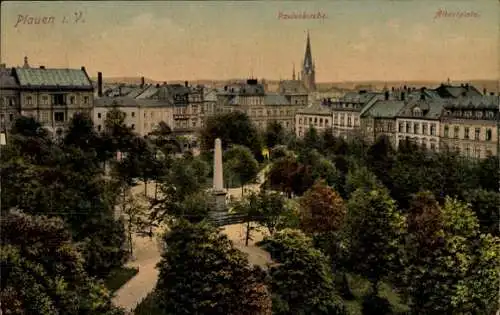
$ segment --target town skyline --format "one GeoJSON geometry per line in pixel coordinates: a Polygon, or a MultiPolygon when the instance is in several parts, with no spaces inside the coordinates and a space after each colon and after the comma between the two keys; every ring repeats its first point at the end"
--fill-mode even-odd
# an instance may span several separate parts
{"type": "Polygon", "coordinates": [[[13,2],[2,3],[1,62],[11,66],[21,66],[25,56],[29,56],[30,64],[58,68],[77,68],[84,66],[92,77],[99,71],[106,77],[146,77],[156,81],[197,80],[228,80],[249,77],[264,78],[268,80],[291,79],[293,63],[297,72],[301,70],[305,48],[307,30],[311,37],[312,55],[316,65],[316,82],[369,81],[439,81],[498,80],[499,65],[498,28],[498,3],[489,1],[455,2],[399,2],[381,1],[360,6],[350,2],[316,3],[288,2],[271,3],[255,2],[224,3],[210,2],[162,2],[126,3],[119,8],[113,6],[113,2],[37,2],[13,2]]]}

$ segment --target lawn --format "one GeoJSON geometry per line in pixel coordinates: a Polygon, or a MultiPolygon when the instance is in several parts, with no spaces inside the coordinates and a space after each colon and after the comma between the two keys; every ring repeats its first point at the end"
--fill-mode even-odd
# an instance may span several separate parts
{"type": "Polygon", "coordinates": [[[116,292],[120,288],[138,273],[138,268],[133,268],[121,267],[111,271],[110,275],[105,279],[104,283],[107,288],[112,292],[116,292]]]}

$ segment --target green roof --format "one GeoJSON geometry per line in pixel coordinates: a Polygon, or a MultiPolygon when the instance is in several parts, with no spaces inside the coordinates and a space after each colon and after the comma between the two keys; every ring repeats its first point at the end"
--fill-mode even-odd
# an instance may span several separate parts
{"type": "Polygon", "coordinates": [[[54,69],[32,68],[16,68],[15,72],[21,87],[60,87],[83,88],[92,89],[92,84],[84,70],[80,69],[54,69]]]}
{"type": "Polygon", "coordinates": [[[396,116],[405,105],[405,101],[383,100],[379,100],[372,105],[362,116],[368,116],[382,118],[392,118],[396,116]]]}

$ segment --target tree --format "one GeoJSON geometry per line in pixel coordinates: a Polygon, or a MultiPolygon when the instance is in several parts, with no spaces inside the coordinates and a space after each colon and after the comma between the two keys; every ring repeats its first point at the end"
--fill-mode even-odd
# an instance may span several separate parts
{"type": "Polygon", "coordinates": [[[82,258],[71,240],[70,232],[65,227],[62,219],[39,216],[30,216],[17,211],[12,211],[6,215],[4,214],[0,222],[2,233],[2,246],[0,250],[0,262],[1,286],[0,297],[2,301],[1,310],[4,314],[25,314],[42,315],[65,314],[69,315],[92,314],[115,315],[123,314],[122,310],[116,308],[112,305],[110,293],[103,286],[87,276],[84,271],[82,258]]]}
{"type": "Polygon", "coordinates": [[[224,163],[226,163],[231,167],[230,171],[237,176],[240,182],[241,187],[243,196],[244,186],[256,178],[259,170],[259,166],[257,160],[253,156],[249,149],[243,146],[233,146],[224,153],[224,163]]]}
{"type": "Polygon", "coordinates": [[[498,222],[500,221],[498,209],[498,205],[500,204],[500,193],[493,191],[489,191],[481,189],[467,190],[464,195],[465,197],[465,201],[469,203],[471,208],[478,219],[480,226],[481,233],[489,233],[495,236],[500,236],[499,232],[498,222]]]}
{"type": "Polygon", "coordinates": [[[205,152],[210,152],[214,147],[215,139],[220,138],[222,143],[223,150],[225,150],[233,145],[240,145],[248,147],[252,152],[257,160],[262,160],[262,142],[258,132],[248,116],[244,113],[236,111],[234,112],[213,116],[208,118],[204,128],[200,131],[201,149],[205,152]]]}
{"type": "Polygon", "coordinates": [[[274,162],[268,174],[268,184],[271,188],[284,192],[290,197],[292,194],[301,195],[314,184],[314,179],[312,175],[310,166],[308,166],[301,164],[293,157],[285,157],[274,162]]]}
{"type": "Polygon", "coordinates": [[[376,189],[369,192],[359,189],[352,194],[348,202],[348,213],[346,222],[345,235],[345,250],[349,258],[353,271],[357,272],[367,278],[372,284],[374,295],[377,295],[379,282],[398,267],[398,259],[400,252],[399,243],[400,245],[404,229],[404,219],[397,210],[394,200],[391,199],[386,189],[376,189]]]}
{"type": "Polygon", "coordinates": [[[267,237],[258,245],[269,252],[273,260],[279,264],[270,267],[269,273],[270,277],[269,284],[273,300],[273,314],[326,314],[330,315],[339,314],[347,314],[339,298],[334,295],[334,286],[333,277],[326,257],[318,250],[313,247],[312,240],[297,230],[285,229],[276,233],[271,237],[267,237]]]}
{"type": "Polygon", "coordinates": [[[395,159],[394,154],[394,150],[387,136],[382,136],[368,149],[367,156],[367,163],[370,169],[375,175],[384,185],[390,189],[392,188],[391,181],[388,171],[392,168],[395,159]]]}
{"type": "Polygon", "coordinates": [[[63,142],[65,146],[74,146],[81,149],[85,152],[96,150],[99,146],[99,137],[94,128],[94,124],[89,116],[85,114],[77,113],[71,118],[69,126],[64,138],[63,142]]]}
{"type": "Polygon", "coordinates": [[[418,194],[414,199],[408,215],[408,232],[405,238],[405,268],[400,286],[409,297],[409,304],[414,314],[491,314],[498,308],[497,292],[499,284],[498,273],[500,269],[498,262],[500,258],[500,240],[489,235],[480,234],[477,219],[466,204],[454,199],[447,197],[441,208],[430,194],[418,194]]]}
{"type": "Polygon", "coordinates": [[[346,178],[345,189],[347,196],[351,196],[357,189],[361,189],[367,192],[381,187],[382,185],[375,176],[368,168],[359,166],[349,171],[346,178]]]}
{"type": "Polygon", "coordinates": [[[133,132],[131,127],[129,127],[125,124],[125,120],[126,114],[117,107],[113,107],[106,115],[105,123],[104,124],[105,128],[103,136],[107,141],[109,146],[108,149],[113,154],[119,151],[124,152],[128,151],[128,149],[132,140],[135,136],[133,132]]]}
{"type": "Polygon", "coordinates": [[[162,151],[165,156],[170,155],[174,153],[181,153],[181,145],[177,138],[174,135],[172,130],[169,125],[162,121],[161,121],[149,135],[156,147],[162,151]]]}
{"type": "Polygon", "coordinates": [[[480,185],[483,189],[493,191],[499,191],[500,175],[499,166],[500,168],[500,161],[498,156],[492,156],[480,161],[477,166],[477,170],[476,171],[480,185]]]}
{"type": "Polygon", "coordinates": [[[129,248],[130,254],[133,258],[133,241],[132,237],[133,233],[143,232],[149,224],[146,205],[145,206],[146,200],[138,196],[134,196],[129,191],[123,196],[125,197],[122,202],[122,213],[125,217],[126,229],[128,236],[129,248]]]}
{"type": "Polygon", "coordinates": [[[341,196],[324,182],[318,181],[303,195],[300,201],[301,209],[300,215],[301,219],[301,228],[304,232],[312,234],[319,233],[325,233],[336,232],[342,227],[346,213],[346,206],[341,196]]]}
{"type": "Polygon", "coordinates": [[[233,248],[231,241],[224,234],[219,234],[216,229],[205,223],[194,225],[180,219],[164,237],[166,251],[162,255],[162,260],[158,265],[160,272],[155,292],[156,302],[164,314],[226,314],[230,315],[271,314],[271,300],[263,281],[264,275],[260,269],[249,266],[248,261],[244,254],[233,248]]]}
{"type": "Polygon", "coordinates": [[[308,150],[312,149],[321,150],[323,149],[323,140],[320,136],[317,130],[317,129],[312,126],[306,131],[306,132],[303,139],[304,145],[304,149],[308,150]]]}
{"type": "Polygon", "coordinates": [[[280,123],[276,121],[271,121],[267,126],[267,128],[265,134],[265,141],[268,148],[273,148],[278,145],[281,145],[285,143],[285,131],[281,123],[280,123]]]}

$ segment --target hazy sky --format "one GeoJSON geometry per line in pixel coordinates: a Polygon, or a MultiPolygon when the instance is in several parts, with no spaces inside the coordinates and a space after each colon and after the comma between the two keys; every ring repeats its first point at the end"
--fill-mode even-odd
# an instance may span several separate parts
{"type": "Polygon", "coordinates": [[[52,67],[86,67],[91,76],[96,76],[96,71],[102,71],[105,77],[116,76],[144,76],[157,80],[225,79],[248,77],[253,73],[254,77],[270,79],[291,78],[293,62],[299,70],[304,55],[306,32],[310,32],[313,57],[316,63],[316,74],[318,82],[352,80],[438,80],[497,79],[499,75],[500,45],[500,1],[493,0],[443,1],[436,0],[394,1],[353,0],[349,1],[290,2],[278,1],[270,2],[188,1],[162,2],[92,2],[1,2],[1,61],[11,66],[22,65],[24,56],[28,56],[30,65],[52,67]],[[303,13],[322,13],[323,19],[282,19],[279,14],[303,13]],[[475,17],[435,16],[440,9],[450,14],[473,12],[475,17]],[[26,15],[33,17],[46,17],[47,24],[27,24],[26,15]],[[79,21],[75,24],[75,12],[80,12],[79,21]],[[68,23],[62,23],[66,15],[68,23]]]}

